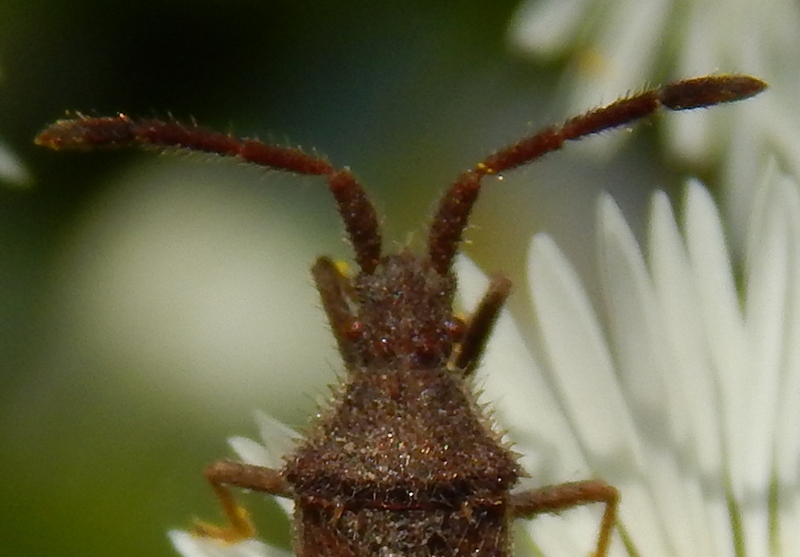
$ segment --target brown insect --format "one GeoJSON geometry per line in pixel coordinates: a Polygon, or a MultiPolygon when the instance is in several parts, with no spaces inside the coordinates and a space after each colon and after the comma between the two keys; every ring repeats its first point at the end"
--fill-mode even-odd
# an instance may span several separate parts
{"type": "Polygon", "coordinates": [[[228,461],[212,464],[205,473],[219,498],[230,525],[222,528],[198,523],[196,530],[200,535],[232,541],[255,535],[247,514],[235,502],[228,488],[234,486],[292,499],[295,503],[294,550],[299,557],[436,556],[482,557],[511,555],[509,521],[594,503],[605,504],[594,555],[606,556],[617,512],[619,492],[599,479],[567,483],[513,493],[522,469],[477,402],[470,380],[481,358],[486,342],[511,286],[508,279],[496,276],[468,321],[457,318],[452,309],[456,280],[451,267],[484,176],[506,172],[560,148],[563,143],[649,116],[660,109],[685,110],[743,99],[761,92],[767,84],[749,76],[723,75],[684,80],[628,97],[536,133],[498,151],[459,176],[443,196],[429,231],[427,253],[419,255],[406,251],[384,256],[376,211],[350,171],[296,149],[270,145],[172,121],[136,120],[122,114],[112,117],[78,117],[56,121],[37,136],[36,143],[55,149],[87,149],[136,145],[162,149],[174,147],[229,156],[271,169],[326,177],[355,252],[359,273],[352,277],[342,273],[330,258],[321,256],[311,269],[347,372],[329,407],[314,421],[281,470],[228,461]]]}

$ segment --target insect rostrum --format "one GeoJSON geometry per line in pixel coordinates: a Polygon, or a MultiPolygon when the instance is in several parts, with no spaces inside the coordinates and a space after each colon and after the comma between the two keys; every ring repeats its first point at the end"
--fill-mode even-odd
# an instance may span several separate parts
{"type": "Polygon", "coordinates": [[[359,272],[351,278],[323,255],[311,269],[347,372],[330,405],[309,428],[280,471],[226,460],[209,466],[205,474],[219,497],[230,524],[222,528],[199,523],[195,530],[201,535],[232,541],[255,535],[246,514],[235,502],[228,488],[233,485],[295,500],[294,550],[299,557],[394,556],[504,556],[510,554],[509,521],[592,503],[605,505],[594,555],[606,556],[620,498],[616,489],[600,480],[588,480],[517,492],[512,491],[523,472],[477,402],[470,381],[497,316],[510,290],[510,281],[496,276],[472,316],[464,322],[453,314],[456,281],[451,267],[484,176],[508,171],[560,148],[563,143],[651,115],[661,108],[684,110],[744,99],[761,91],[767,85],[751,76],[723,75],[685,80],[640,93],[550,127],[495,152],[458,177],[442,197],[430,229],[426,254],[384,254],[376,212],[352,173],[302,151],[234,137],[196,126],[152,119],[134,119],[122,114],[111,117],[76,117],[55,122],[38,135],[37,143],[55,149],[86,149],[135,145],[159,149],[180,148],[229,156],[267,168],[324,177],[334,197],[356,255],[359,272]]]}

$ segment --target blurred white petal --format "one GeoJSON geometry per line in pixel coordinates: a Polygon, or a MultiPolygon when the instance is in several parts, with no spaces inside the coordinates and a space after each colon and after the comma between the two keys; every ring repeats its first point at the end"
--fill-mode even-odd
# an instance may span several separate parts
{"type": "MultiPolygon", "coordinates": [[[[621,490],[620,524],[638,555],[731,555],[743,550],[748,555],[773,555],[776,548],[795,548],[798,513],[800,443],[796,434],[800,420],[800,369],[797,346],[800,334],[800,265],[800,199],[795,182],[773,168],[763,180],[748,235],[750,251],[745,264],[745,285],[741,303],[723,228],[716,206],[707,191],[694,180],[687,185],[683,236],[665,195],[654,196],[647,260],[618,208],[608,196],[599,202],[598,229],[605,323],[602,327],[574,273],[548,236],[535,236],[531,249],[532,296],[546,352],[545,373],[551,373],[589,468],[586,477],[601,477],[621,490]],[[616,435],[590,442],[603,418],[599,409],[579,398],[588,389],[602,395],[616,393],[605,402],[616,435]],[[774,487],[778,485],[776,501],[771,502],[774,487]]],[[[567,555],[554,547],[544,555],[567,555]]],[[[618,545],[611,554],[627,555],[618,545]]],[[[531,531],[537,543],[541,532],[531,531]]]]}
{"type": "MultiPolygon", "coordinates": [[[[284,462],[284,457],[294,448],[296,441],[300,438],[299,434],[284,424],[262,412],[258,411],[254,416],[258,425],[261,438],[260,442],[242,437],[234,437],[228,440],[233,449],[245,463],[277,469],[283,468],[284,462]]],[[[279,497],[275,499],[288,516],[292,515],[294,507],[293,501],[279,497]]]]}
{"type": "Polygon", "coordinates": [[[540,321],[545,348],[559,396],[565,405],[565,412],[578,433],[580,442],[586,451],[599,460],[612,459],[617,463],[638,468],[641,464],[641,450],[633,433],[633,422],[625,407],[623,397],[616,379],[610,354],[591,306],[575,272],[547,235],[535,236],[531,246],[529,266],[531,294],[540,321]]]}
{"type": "Polygon", "coordinates": [[[292,553],[263,543],[257,540],[250,539],[237,543],[229,543],[195,536],[185,531],[170,531],[169,536],[176,550],[184,557],[291,557],[292,553]]]}
{"type": "Polygon", "coordinates": [[[579,25],[587,5],[591,3],[587,0],[542,0],[537,2],[524,2],[520,7],[516,15],[512,20],[509,32],[509,38],[512,46],[524,51],[534,51],[544,58],[555,57],[571,43],[579,25]]]}
{"type": "MultiPolygon", "coordinates": [[[[511,434],[517,451],[522,453],[522,464],[535,476],[537,483],[551,483],[565,480],[555,475],[562,470],[581,472],[588,470],[577,442],[550,386],[509,312],[502,310],[486,349],[483,366],[479,368],[478,386],[483,390],[483,399],[490,404],[500,425],[511,434]]],[[[473,262],[461,255],[456,262],[461,296],[470,300],[466,307],[474,307],[488,286],[488,280],[473,262]]]]}
{"type": "MultiPolygon", "coordinates": [[[[482,400],[489,402],[494,415],[514,443],[514,449],[522,455],[519,463],[533,476],[531,485],[544,485],[585,478],[589,470],[577,440],[551,388],[507,310],[502,310],[486,349],[484,364],[479,370],[478,386],[483,390],[482,400]]],[[[565,551],[576,551],[573,539],[583,539],[587,544],[584,553],[590,550],[595,537],[593,529],[600,518],[591,510],[584,510],[588,517],[581,520],[577,513],[570,513],[568,519],[547,517],[528,522],[527,526],[538,547],[547,554],[558,554],[560,547],[565,551]],[[582,528],[587,532],[582,537],[575,528],[582,528]]],[[[470,308],[475,306],[488,285],[488,280],[472,261],[461,255],[456,264],[459,280],[460,296],[470,301],[466,305],[470,308]]]]}
{"type": "MultiPolygon", "coordinates": [[[[509,25],[509,39],[518,51],[549,62],[557,53],[566,55],[562,92],[568,99],[568,114],[576,114],[647,86],[700,75],[727,73],[747,73],[763,79],[771,86],[768,92],[753,100],[722,108],[677,113],[662,119],[665,142],[673,159],[689,165],[705,168],[722,162],[722,191],[736,253],[743,242],[757,178],[755,169],[761,168],[767,151],[779,152],[800,176],[800,98],[800,81],[796,53],[800,51],[800,5],[791,0],[777,0],[769,2],[734,1],[606,0],[592,3],[575,0],[567,2],[528,0],[522,4],[509,25]]],[[[583,148],[603,152],[623,142],[629,134],[611,134],[602,141],[592,141],[583,148]]]]}

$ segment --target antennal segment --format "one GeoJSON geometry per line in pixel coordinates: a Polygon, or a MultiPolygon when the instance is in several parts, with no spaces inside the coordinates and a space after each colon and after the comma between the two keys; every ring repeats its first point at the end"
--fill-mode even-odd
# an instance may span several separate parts
{"type": "Polygon", "coordinates": [[[722,75],[688,79],[646,91],[569,119],[561,126],[552,126],[519,141],[496,152],[477,164],[473,169],[461,174],[441,199],[438,211],[433,220],[429,237],[429,255],[434,266],[440,274],[446,274],[450,268],[474,203],[480,190],[482,178],[488,174],[497,174],[529,163],[550,152],[560,149],[565,141],[577,140],[596,133],[621,126],[649,116],[663,108],[671,110],[686,110],[741,100],[757,94],[767,87],[766,83],[753,77],[738,75],[722,75]]]}
{"type": "Polygon", "coordinates": [[[240,139],[195,125],[185,125],[175,121],[163,121],[156,119],[135,120],[123,114],[112,117],[89,117],[78,114],[75,118],[58,120],[43,130],[34,140],[38,144],[55,150],[68,149],[72,150],[136,146],[149,147],[161,150],[172,148],[211,153],[236,158],[265,168],[307,175],[320,175],[326,177],[353,246],[357,263],[364,273],[370,274],[374,271],[381,254],[381,238],[376,211],[349,169],[338,169],[320,157],[308,154],[299,149],[266,144],[254,139],[240,139]]]}

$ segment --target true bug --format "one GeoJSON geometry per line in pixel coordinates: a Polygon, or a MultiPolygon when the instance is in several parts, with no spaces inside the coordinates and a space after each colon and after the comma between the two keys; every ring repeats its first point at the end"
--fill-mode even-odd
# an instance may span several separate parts
{"type": "Polygon", "coordinates": [[[615,488],[597,479],[511,492],[523,471],[475,401],[469,380],[478,364],[494,322],[510,291],[510,281],[496,276],[472,315],[465,323],[454,315],[452,306],[456,282],[451,266],[484,176],[501,173],[530,162],[572,140],[647,117],[663,107],[672,110],[690,109],[748,98],[767,87],[762,81],[748,76],[725,75],[689,79],[640,93],[542,130],[492,154],[458,177],[441,199],[429,232],[427,253],[419,255],[406,251],[384,256],[376,212],[351,172],[296,149],[270,145],[172,121],[134,119],[122,114],[112,117],[78,117],[56,121],[37,136],[36,143],[55,149],[140,145],[161,149],[174,147],[234,157],[266,168],[326,177],[354,250],[359,273],[348,277],[327,257],[321,256],[311,269],[347,372],[331,404],[309,428],[280,471],[226,460],[212,465],[205,471],[230,522],[226,528],[197,524],[197,533],[230,541],[255,535],[245,512],[234,502],[229,485],[293,499],[296,504],[294,550],[299,557],[434,556],[509,556],[509,521],[596,502],[605,504],[594,555],[606,556],[620,498],[615,488]]]}

